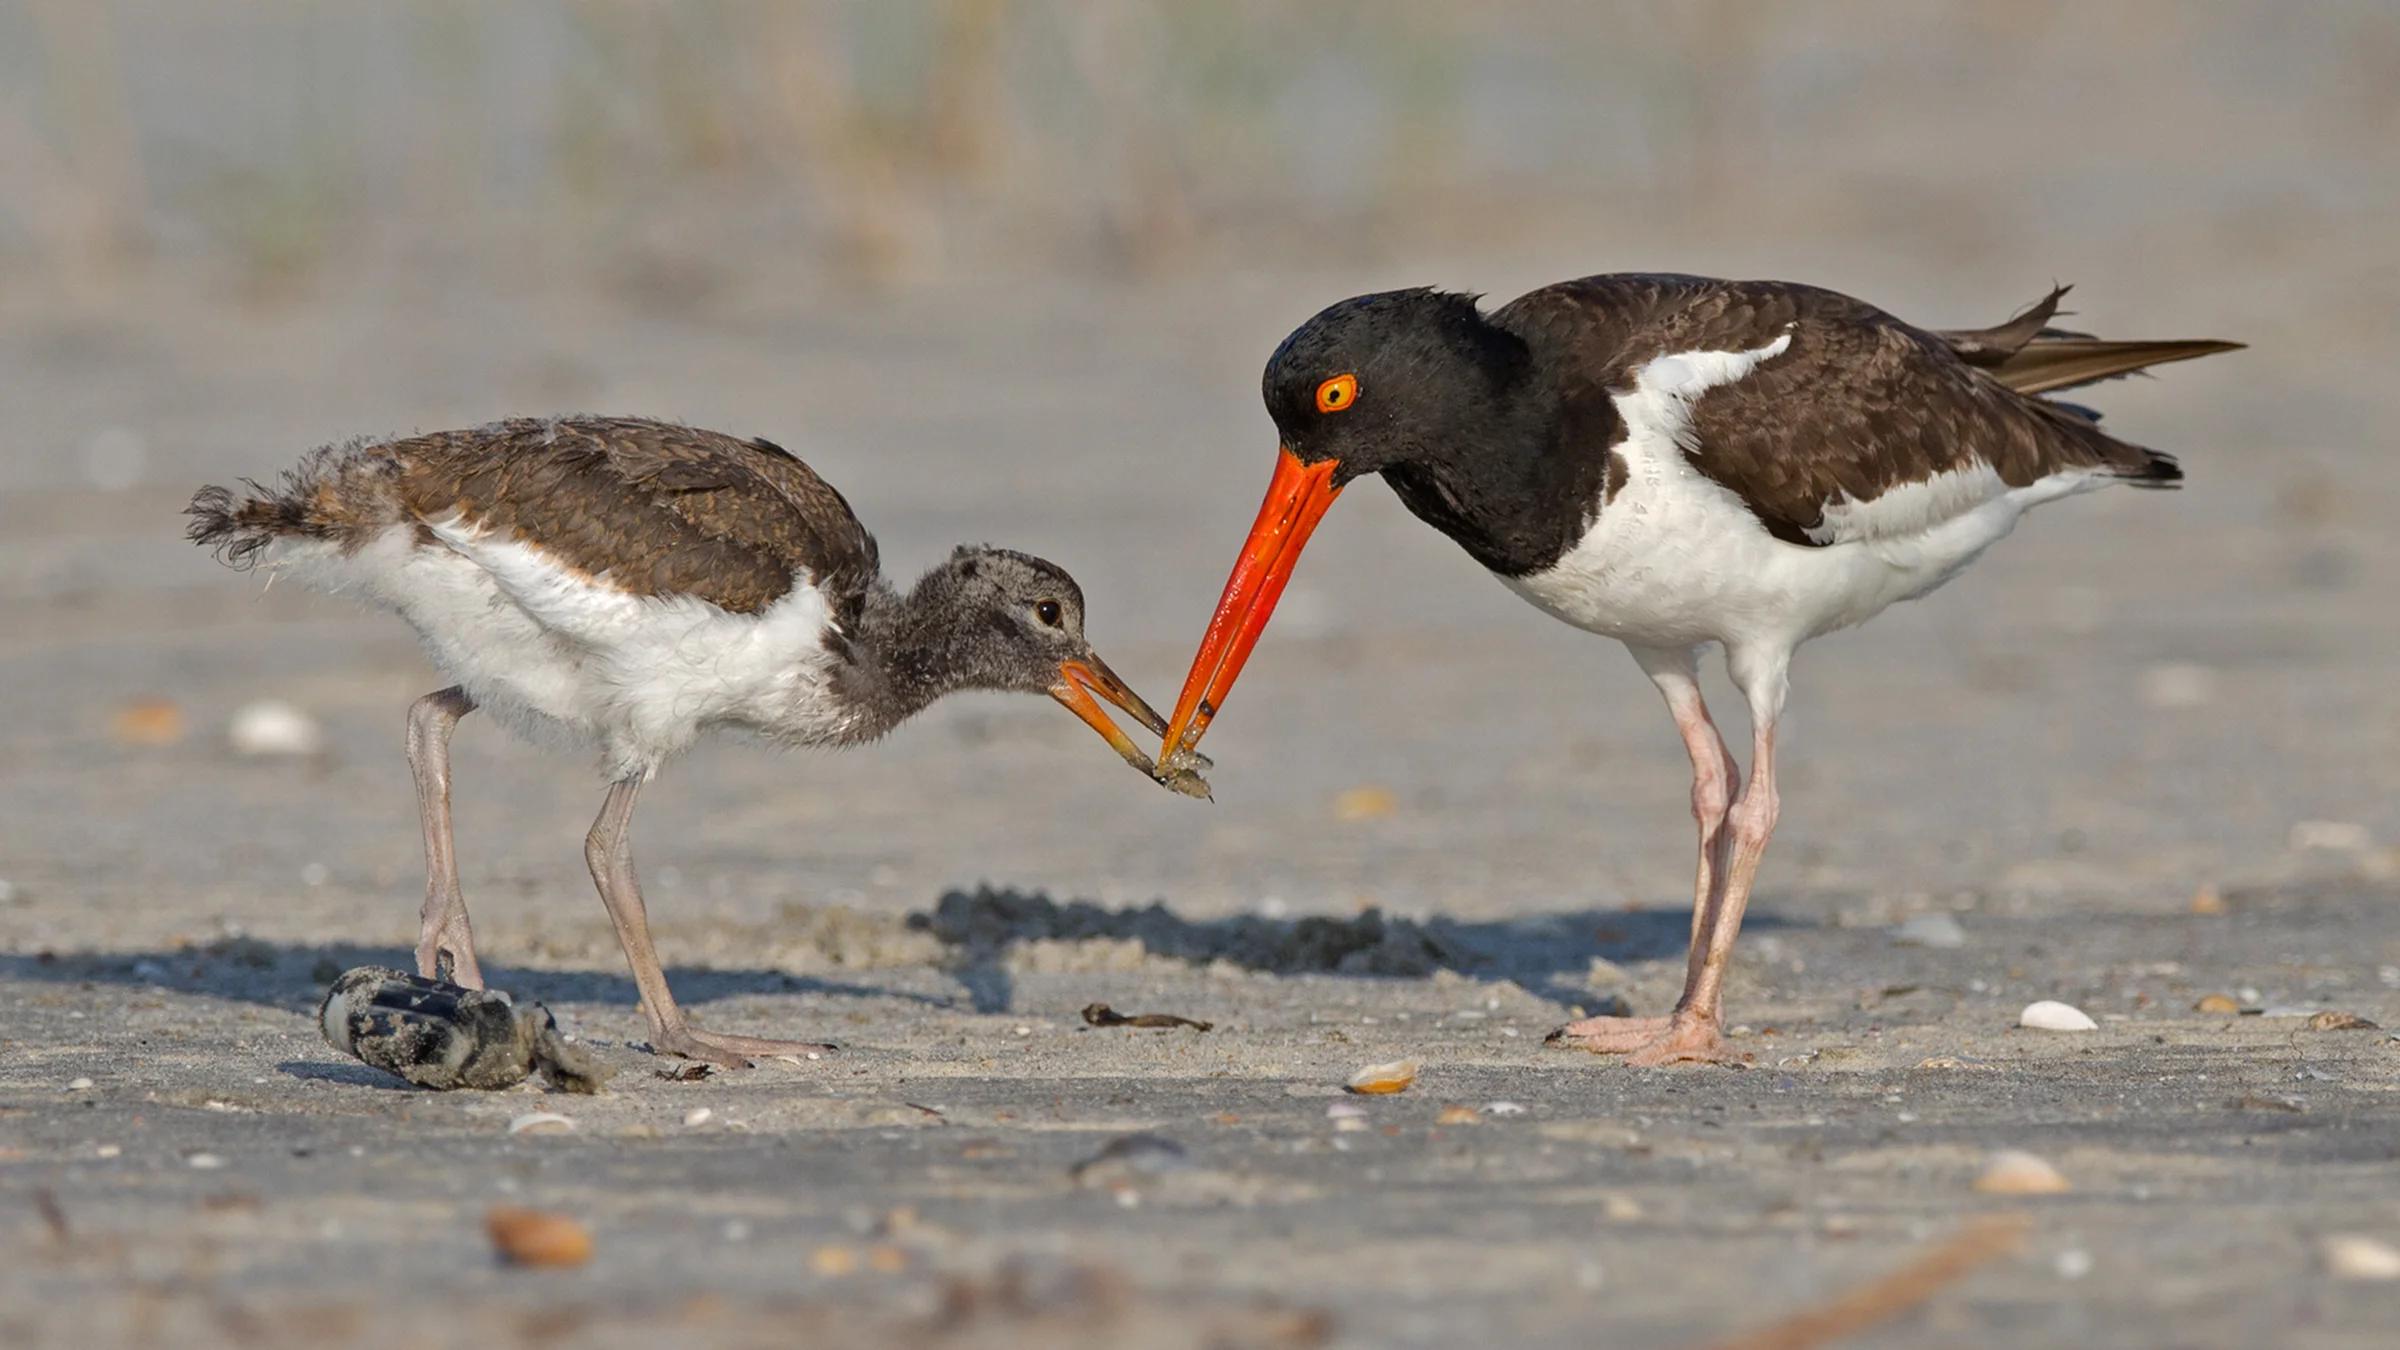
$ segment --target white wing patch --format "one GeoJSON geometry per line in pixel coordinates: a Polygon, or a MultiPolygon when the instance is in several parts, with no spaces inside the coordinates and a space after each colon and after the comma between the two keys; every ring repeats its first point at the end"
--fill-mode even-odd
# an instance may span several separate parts
{"type": "Polygon", "coordinates": [[[1845,494],[1821,505],[1821,522],[1805,532],[1813,544],[1827,544],[1890,538],[1920,533],[2010,491],[1995,469],[1979,460],[1957,469],[1941,471],[1926,480],[1896,485],[1867,500],[1856,500],[1845,494]]]}

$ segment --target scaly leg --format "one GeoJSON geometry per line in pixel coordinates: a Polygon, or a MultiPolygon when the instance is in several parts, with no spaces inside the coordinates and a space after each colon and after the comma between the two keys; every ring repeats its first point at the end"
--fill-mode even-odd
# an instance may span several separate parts
{"type": "MultiPolygon", "coordinates": [[[[1707,711],[1697,679],[1697,648],[1668,649],[1633,647],[1631,652],[1664,697],[1693,766],[1692,809],[1698,832],[1698,854],[1692,920],[1692,944],[1700,944],[1716,881],[1726,865],[1727,817],[1740,772],[1707,711]]],[[[1572,1023],[1550,1034],[1549,1041],[1602,1053],[1631,1053],[1659,1037],[1669,1027],[1667,1017],[1594,1017],[1572,1023]]]]}
{"type": "Polygon", "coordinates": [[[1693,1060],[1714,1061],[1727,1056],[1722,1036],[1722,992],[1732,950],[1757,871],[1780,814],[1774,762],[1776,729],[1788,687],[1789,649],[1737,649],[1728,652],[1729,669],[1750,707],[1755,750],[1748,783],[1732,804],[1726,819],[1731,851],[1688,962],[1686,986],[1663,1035],[1632,1053],[1629,1063],[1646,1066],[1693,1060]]]}
{"type": "Polygon", "coordinates": [[[750,1056],[831,1052],[836,1046],[707,1032],[691,1024],[671,995],[654,947],[632,860],[629,822],[642,779],[636,775],[613,783],[586,840],[586,862],[614,925],[639,992],[654,1052],[708,1061],[735,1068],[750,1067],[750,1056]]]}
{"type": "Polygon", "coordinates": [[[415,954],[418,975],[428,978],[446,978],[469,989],[482,989],[483,982],[473,948],[469,918],[459,881],[453,842],[450,803],[449,739],[458,721],[477,706],[462,688],[453,686],[427,695],[414,702],[408,714],[406,748],[419,802],[427,873],[426,892],[421,911],[421,931],[415,954]]]}

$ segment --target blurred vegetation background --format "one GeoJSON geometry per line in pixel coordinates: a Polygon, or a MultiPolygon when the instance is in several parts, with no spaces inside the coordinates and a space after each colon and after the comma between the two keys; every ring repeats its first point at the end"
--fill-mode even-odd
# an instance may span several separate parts
{"type": "Polygon", "coordinates": [[[2007,4],[1449,3],[1360,0],[800,0],[790,3],[224,3],[0,1],[0,253],[12,286],[40,279],[92,297],[163,267],[202,269],[247,302],[288,302],[375,259],[430,252],[517,280],[618,287],[647,305],[704,305],[771,254],[776,280],[900,286],[985,270],[1149,273],[1277,252],[1387,253],[1425,235],[1503,237],[1563,209],[1589,220],[1739,217],[1759,231],[1802,232],[1914,221],[1965,250],[2067,213],[2084,229],[2170,205],[2270,238],[2296,236],[2384,180],[2276,173],[2277,144],[2300,138],[2386,162],[2400,124],[2400,7],[2380,0],[2245,5],[2014,0],[2007,4]],[[2143,131],[2156,139],[2138,158],[2091,151],[2143,131]],[[2176,128],[2250,125],[2248,143],[2176,128]]]}

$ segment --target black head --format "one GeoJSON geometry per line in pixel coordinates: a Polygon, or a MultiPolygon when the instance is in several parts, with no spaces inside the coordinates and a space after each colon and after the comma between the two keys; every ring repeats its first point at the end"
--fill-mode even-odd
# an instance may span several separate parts
{"type": "Polygon", "coordinates": [[[1285,445],[1302,464],[1334,463],[1334,485],[1433,453],[1449,453],[1494,433],[1531,365],[1524,341],[1487,321],[1472,296],[1424,288],[1356,296],[1326,308],[1289,335],[1270,358],[1263,377],[1263,397],[1285,445]]]}

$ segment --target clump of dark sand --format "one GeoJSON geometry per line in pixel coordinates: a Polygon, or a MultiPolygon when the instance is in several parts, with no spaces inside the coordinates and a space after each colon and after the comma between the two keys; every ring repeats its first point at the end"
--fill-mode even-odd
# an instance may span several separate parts
{"type": "Polygon", "coordinates": [[[1422,924],[1369,908],[1350,918],[1318,916],[1282,920],[1247,914],[1203,921],[1184,919],[1157,902],[1139,909],[1110,910],[1088,901],[1057,902],[1044,893],[987,887],[945,893],[932,912],[911,915],[908,923],[977,959],[1001,956],[1010,946],[1055,941],[1135,941],[1151,955],[1202,964],[1223,960],[1253,970],[1282,974],[1321,973],[1421,977],[1440,969],[1469,970],[1484,963],[1440,920],[1422,924]]]}

